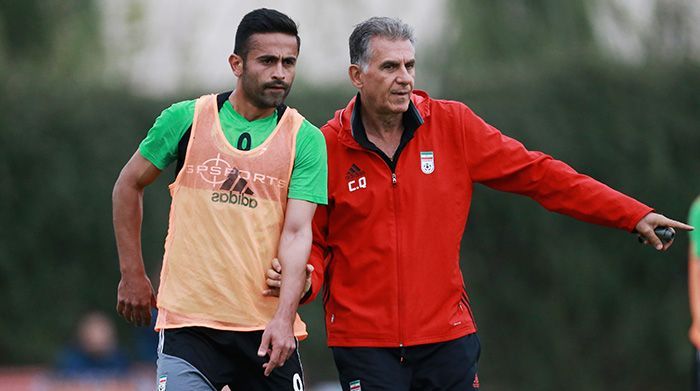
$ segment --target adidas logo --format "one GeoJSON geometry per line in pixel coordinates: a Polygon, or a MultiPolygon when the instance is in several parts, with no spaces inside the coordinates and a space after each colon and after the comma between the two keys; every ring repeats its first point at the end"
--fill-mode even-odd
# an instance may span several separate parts
{"type": "Polygon", "coordinates": [[[345,178],[349,181],[365,175],[364,171],[359,168],[356,164],[352,164],[352,165],[347,172],[345,178]]]}
{"type": "Polygon", "coordinates": [[[234,168],[228,175],[226,180],[223,183],[220,188],[220,190],[228,190],[241,193],[248,195],[253,195],[254,193],[251,189],[247,187],[248,181],[240,177],[238,168],[234,168]]]}
{"type": "Polygon", "coordinates": [[[238,168],[234,168],[228,175],[226,180],[222,184],[219,190],[223,190],[223,192],[214,192],[210,201],[215,202],[239,205],[252,208],[256,208],[258,204],[257,199],[247,196],[253,196],[254,192],[248,187],[248,181],[240,176],[238,168]]]}
{"type": "Polygon", "coordinates": [[[365,176],[365,172],[359,168],[356,164],[352,164],[347,173],[345,177],[348,182],[348,188],[350,192],[353,192],[360,189],[365,189],[367,186],[367,180],[365,176]]]}

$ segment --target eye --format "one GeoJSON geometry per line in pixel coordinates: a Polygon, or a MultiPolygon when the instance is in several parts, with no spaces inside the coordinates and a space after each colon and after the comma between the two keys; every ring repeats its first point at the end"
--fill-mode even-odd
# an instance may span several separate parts
{"type": "Polygon", "coordinates": [[[284,64],[288,66],[292,66],[296,64],[296,59],[292,58],[289,58],[284,60],[284,64]]]}

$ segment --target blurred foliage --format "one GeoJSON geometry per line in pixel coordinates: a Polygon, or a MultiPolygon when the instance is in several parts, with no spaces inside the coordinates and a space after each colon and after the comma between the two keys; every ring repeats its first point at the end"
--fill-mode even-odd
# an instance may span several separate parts
{"type": "MultiPolygon", "coordinates": [[[[0,363],[45,361],[48,354],[70,336],[75,322],[82,313],[92,308],[113,312],[118,271],[111,227],[111,188],[121,167],[138,144],[159,106],[125,93],[61,81],[40,84],[34,75],[26,75],[21,88],[5,89],[0,97],[0,153],[3,157],[0,167],[0,210],[4,222],[0,227],[0,284],[4,297],[0,304],[3,320],[0,324],[0,363]]],[[[144,241],[162,242],[164,234],[159,221],[167,221],[167,213],[154,214],[154,210],[148,209],[144,228],[144,241]]],[[[157,260],[156,246],[146,246],[148,258],[157,260]]]]}
{"type": "MultiPolygon", "coordinates": [[[[493,0],[489,1],[451,2],[453,20],[458,23],[451,24],[453,37],[459,42],[457,49],[452,52],[448,61],[461,64],[478,63],[500,63],[512,68],[517,63],[540,62],[544,59],[551,60],[567,56],[573,52],[584,53],[591,50],[592,40],[592,29],[586,11],[586,1],[565,1],[535,0],[523,1],[493,0]]],[[[461,66],[453,67],[450,71],[460,71],[461,66]]]]}
{"type": "MultiPolygon", "coordinates": [[[[6,82],[0,85],[0,211],[0,291],[5,295],[0,303],[0,365],[50,362],[54,353],[72,335],[76,318],[93,307],[112,314],[119,275],[111,224],[111,189],[118,174],[160,111],[174,101],[193,97],[195,92],[153,101],[100,81],[101,63],[98,18],[93,2],[32,1],[0,3],[0,74],[6,82]]],[[[686,336],[688,321],[685,278],[686,235],[680,235],[675,246],[663,255],[637,244],[630,234],[580,223],[545,211],[529,200],[477,186],[470,221],[462,246],[464,275],[471,295],[483,346],[479,377],[488,389],[586,390],[607,388],[657,390],[679,389],[688,383],[691,352],[686,336]]],[[[418,88],[424,73],[440,77],[441,97],[464,101],[490,123],[534,149],[544,151],[675,218],[684,219],[690,202],[698,192],[700,100],[700,68],[682,55],[625,66],[603,54],[592,32],[590,4],[580,1],[535,0],[518,2],[495,0],[451,3],[446,58],[428,64],[419,57],[418,88]]],[[[169,201],[166,185],[174,177],[170,169],[146,192],[143,234],[144,257],[155,282],[163,249],[169,201]]],[[[349,85],[320,87],[297,84],[289,102],[319,127],[353,95],[349,85]]],[[[301,348],[310,380],[335,379],[335,370],[324,340],[322,308],[317,302],[301,310],[312,334],[301,348]]],[[[119,321],[122,339],[132,339],[130,328],[119,321]]]]}
{"type": "Polygon", "coordinates": [[[83,83],[88,81],[88,73],[96,73],[100,71],[101,52],[100,48],[98,14],[96,6],[92,0],[62,1],[58,0],[43,0],[14,1],[9,0],[0,2],[0,76],[7,77],[30,70],[39,74],[50,75],[55,79],[80,77],[83,83]]]}

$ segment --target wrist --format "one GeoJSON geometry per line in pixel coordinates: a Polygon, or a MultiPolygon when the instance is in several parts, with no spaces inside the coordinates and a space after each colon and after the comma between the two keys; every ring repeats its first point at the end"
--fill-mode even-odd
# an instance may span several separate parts
{"type": "Polygon", "coordinates": [[[286,323],[291,324],[293,324],[296,318],[296,311],[291,311],[288,309],[278,308],[278,309],[274,315],[272,320],[274,321],[286,323]]]}
{"type": "Polygon", "coordinates": [[[120,270],[122,279],[130,279],[146,277],[145,269],[142,267],[121,267],[120,270]]]}

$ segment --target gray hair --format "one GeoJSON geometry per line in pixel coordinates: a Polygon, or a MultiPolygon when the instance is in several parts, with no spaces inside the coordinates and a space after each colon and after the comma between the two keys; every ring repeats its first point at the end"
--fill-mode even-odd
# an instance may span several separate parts
{"type": "Polygon", "coordinates": [[[350,36],[349,40],[350,60],[351,64],[357,64],[365,71],[371,56],[370,40],[374,37],[382,37],[393,41],[402,40],[408,40],[415,46],[415,39],[412,27],[406,24],[399,19],[386,17],[373,17],[356,25],[350,36]]]}

